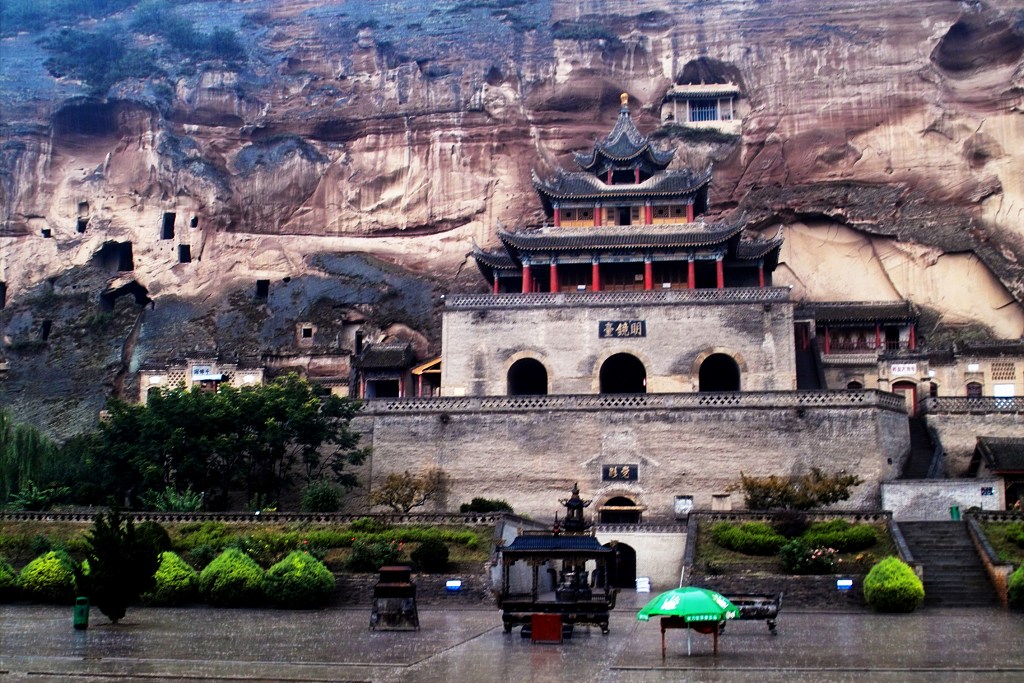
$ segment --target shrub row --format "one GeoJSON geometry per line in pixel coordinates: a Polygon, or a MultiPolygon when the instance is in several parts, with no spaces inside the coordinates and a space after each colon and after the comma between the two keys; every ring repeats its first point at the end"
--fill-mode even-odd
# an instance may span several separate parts
{"type": "MultiPolygon", "coordinates": [[[[724,548],[749,555],[770,555],[780,552],[784,565],[797,573],[817,573],[806,562],[816,550],[827,550],[833,556],[838,553],[851,552],[867,549],[877,543],[877,533],[873,526],[865,524],[853,525],[844,520],[834,520],[810,525],[796,526],[791,522],[785,521],[782,529],[762,522],[749,522],[737,525],[723,522],[714,525],[710,532],[715,543],[724,548]],[[792,531],[803,530],[794,538],[788,538],[781,530],[792,531]]],[[[820,564],[822,568],[829,564],[826,560],[820,564]]]]}
{"type": "Polygon", "coordinates": [[[737,525],[723,522],[714,525],[711,530],[712,537],[716,544],[724,548],[749,555],[772,555],[778,552],[787,541],[786,537],[780,534],[769,525],[761,522],[750,522],[737,525]]]}

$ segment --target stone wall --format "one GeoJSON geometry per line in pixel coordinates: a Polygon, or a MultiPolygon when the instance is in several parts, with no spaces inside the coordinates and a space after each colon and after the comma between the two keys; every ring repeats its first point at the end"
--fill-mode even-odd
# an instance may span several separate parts
{"type": "Polygon", "coordinates": [[[709,588],[726,595],[739,593],[768,594],[784,594],[779,616],[779,630],[785,634],[785,610],[796,608],[839,611],[867,609],[863,594],[863,574],[838,574],[813,576],[759,575],[695,575],[689,584],[709,588]],[[852,590],[839,591],[835,582],[840,578],[853,579],[852,590]]]}
{"type": "Polygon", "coordinates": [[[892,512],[895,520],[902,521],[941,521],[950,519],[950,508],[955,505],[960,507],[962,511],[975,507],[985,510],[1001,510],[1005,508],[1005,488],[1001,479],[961,479],[957,480],[926,480],[891,482],[883,483],[881,487],[882,508],[892,512]],[[990,495],[982,495],[985,490],[991,491],[990,495]]]}
{"type": "Polygon", "coordinates": [[[734,358],[740,369],[740,388],[745,391],[786,390],[796,389],[794,348],[793,307],[786,288],[757,289],[608,292],[599,295],[547,294],[449,297],[443,316],[443,344],[442,386],[445,396],[506,396],[508,369],[515,361],[529,357],[543,364],[547,372],[549,394],[599,394],[601,365],[614,354],[627,353],[642,361],[645,369],[648,393],[696,392],[700,364],[709,354],[724,353],[734,358]],[[645,336],[616,337],[599,335],[605,321],[643,321],[645,336]]]}
{"type": "MultiPolygon", "coordinates": [[[[645,507],[645,522],[675,523],[675,496],[692,495],[695,509],[711,510],[713,495],[727,495],[742,473],[757,476],[799,474],[813,467],[858,475],[865,481],[844,504],[845,509],[877,509],[880,502],[878,483],[897,478],[910,445],[907,422],[899,397],[871,390],[859,392],[771,392],[759,393],[453,398],[368,402],[361,420],[373,422],[364,435],[374,448],[366,479],[372,488],[390,472],[438,467],[447,474],[447,492],[434,503],[438,509],[454,509],[475,497],[507,499],[518,513],[551,520],[576,481],[584,497],[594,500],[588,512],[595,515],[610,498],[624,496],[645,507]],[[636,465],[636,480],[607,479],[607,465],[636,465]]],[[[739,494],[730,494],[733,507],[743,504],[739,494]]]]}
{"type": "Polygon", "coordinates": [[[936,430],[946,454],[945,472],[952,477],[963,476],[967,470],[976,445],[976,440],[978,436],[1019,437],[1024,433],[1024,413],[991,413],[981,414],[955,413],[937,414],[933,413],[926,416],[927,425],[936,430]]]}

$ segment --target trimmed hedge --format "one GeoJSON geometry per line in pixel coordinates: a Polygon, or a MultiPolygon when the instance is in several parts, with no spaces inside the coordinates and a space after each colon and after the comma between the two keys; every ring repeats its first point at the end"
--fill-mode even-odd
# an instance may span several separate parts
{"type": "Polygon", "coordinates": [[[721,522],[713,526],[711,530],[712,537],[715,543],[724,548],[749,555],[774,555],[788,540],[769,525],[761,522],[749,522],[738,525],[734,525],[726,522],[721,522]]]}
{"type": "Polygon", "coordinates": [[[867,603],[879,612],[893,612],[900,613],[913,611],[922,604],[925,595],[923,585],[911,567],[897,558],[891,556],[883,559],[870,570],[864,581],[864,595],[867,603]]]}
{"type": "Polygon", "coordinates": [[[189,603],[197,599],[199,576],[197,572],[178,555],[170,551],[161,552],[159,566],[154,576],[155,582],[153,590],[143,595],[142,599],[147,605],[160,606],[175,606],[189,603]]]}
{"type": "Polygon", "coordinates": [[[267,571],[264,582],[266,596],[280,608],[306,609],[324,606],[331,598],[335,590],[335,578],[325,565],[305,551],[294,551],[267,571]]]}
{"type": "Polygon", "coordinates": [[[199,579],[199,588],[200,596],[211,605],[231,607],[256,605],[262,601],[264,572],[255,561],[236,548],[229,548],[216,557],[201,573],[199,579]]]}
{"type": "Polygon", "coordinates": [[[423,542],[414,550],[410,554],[410,558],[419,571],[430,573],[442,573],[448,569],[449,551],[446,544],[438,540],[428,540],[423,542]]]}
{"type": "Polygon", "coordinates": [[[402,544],[394,540],[369,540],[360,538],[356,540],[352,547],[347,566],[350,571],[357,572],[376,572],[382,566],[393,565],[397,563],[402,551],[402,544]]]}
{"type": "Polygon", "coordinates": [[[864,524],[854,525],[845,520],[838,519],[825,522],[812,524],[808,530],[802,535],[802,539],[810,546],[832,548],[839,552],[855,552],[869,548],[877,543],[877,534],[875,528],[870,525],[864,524]]]}
{"type": "Polygon", "coordinates": [[[1020,608],[1024,608],[1024,563],[1011,574],[1008,583],[1008,591],[1009,603],[1011,607],[1020,608]]]}
{"type": "Polygon", "coordinates": [[[13,600],[17,597],[18,589],[18,574],[11,565],[2,558],[0,558],[0,603],[9,602],[13,600]]]}
{"type": "Polygon", "coordinates": [[[19,583],[23,595],[32,601],[59,604],[71,604],[76,596],[77,584],[75,572],[76,568],[74,561],[65,551],[55,550],[36,558],[23,568],[20,574],[19,583]]]}

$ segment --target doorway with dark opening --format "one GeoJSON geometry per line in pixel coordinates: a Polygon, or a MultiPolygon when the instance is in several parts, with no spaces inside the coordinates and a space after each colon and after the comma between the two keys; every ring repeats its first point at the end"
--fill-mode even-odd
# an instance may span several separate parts
{"type": "Polygon", "coordinates": [[[614,588],[634,588],[636,581],[636,551],[629,545],[616,541],[612,541],[604,546],[614,549],[614,553],[608,564],[608,585],[614,588]]]}
{"type": "Polygon", "coordinates": [[[646,370],[642,362],[634,356],[626,353],[620,353],[611,356],[602,364],[599,377],[601,394],[646,393],[646,370]]]}
{"type": "Polygon", "coordinates": [[[623,496],[617,496],[610,499],[603,505],[599,507],[600,524],[639,524],[642,520],[642,514],[643,508],[639,506],[630,498],[623,496]]]}
{"type": "Polygon", "coordinates": [[[507,388],[509,396],[528,395],[546,395],[548,391],[548,378],[546,369],[540,361],[532,358],[524,358],[513,363],[508,372],[507,381],[507,388]]]}
{"type": "Polygon", "coordinates": [[[709,355],[702,363],[699,370],[699,392],[723,392],[740,390],[740,368],[734,359],[728,355],[720,353],[709,355]]]}

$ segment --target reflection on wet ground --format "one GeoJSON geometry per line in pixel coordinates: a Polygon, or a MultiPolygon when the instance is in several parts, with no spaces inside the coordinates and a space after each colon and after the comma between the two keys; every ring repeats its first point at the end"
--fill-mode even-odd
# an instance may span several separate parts
{"type": "Polygon", "coordinates": [[[420,632],[370,631],[368,609],[331,609],[312,611],[133,608],[121,624],[112,625],[94,609],[88,631],[73,631],[70,608],[19,605],[0,607],[0,676],[7,680],[121,680],[368,681],[467,682],[492,681],[904,681],[1024,681],[1024,615],[996,609],[923,610],[911,615],[878,615],[870,613],[783,612],[776,637],[769,634],[763,622],[731,622],[720,640],[720,654],[713,657],[711,636],[692,634],[693,656],[686,656],[686,631],[669,630],[667,657],[662,661],[658,624],[636,622],[635,608],[615,609],[608,636],[596,629],[577,628],[572,638],[560,644],[533,644],[516,632],[504,634],[497,609],[432,606],[420,610],[420,632]]]}

